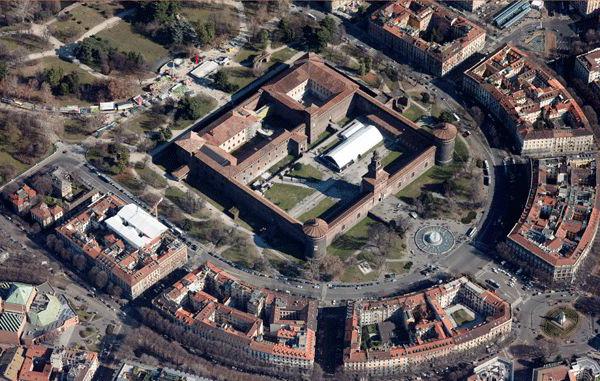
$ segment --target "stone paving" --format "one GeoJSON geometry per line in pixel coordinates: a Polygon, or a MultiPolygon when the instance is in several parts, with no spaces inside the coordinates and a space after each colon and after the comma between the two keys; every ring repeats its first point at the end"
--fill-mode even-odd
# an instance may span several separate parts
{"type": "Polygon", "coordinates": [[[454,247],[455,241],[453,233],[445,227],[438,225],[430,225],[421,228],[417,231],[414,237],[415,243],[420,250],[432,254],[442,254],[448,252],[454,247]]]}

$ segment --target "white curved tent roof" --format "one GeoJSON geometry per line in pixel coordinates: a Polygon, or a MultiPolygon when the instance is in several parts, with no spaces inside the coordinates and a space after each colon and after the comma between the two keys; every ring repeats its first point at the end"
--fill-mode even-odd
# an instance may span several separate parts
{"type": "Polygon", "coordinates": [[[354,133],[324,156],[324,158],[332,163],[339,170],[341,170],[351,162],[356,160],[359,156],[364,154],[383,141],[383,137],[379,130],[374,125],[367,125],[354,133]]]}

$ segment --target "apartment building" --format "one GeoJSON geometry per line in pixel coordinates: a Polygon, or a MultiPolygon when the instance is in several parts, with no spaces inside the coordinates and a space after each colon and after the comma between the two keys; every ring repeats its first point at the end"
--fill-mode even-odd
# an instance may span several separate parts
{"type": "Polygon", "coordinates": [[[419,292],[378,301],[360,301],[349,304],[347,312],[345,340],[346,346],[343,359],[345,369],[354,372],[363,372],[371,374],[389,374],[403,371],[413,366],[454,353],[466,351],[478,347],[510,332],[512,319],[510,305],[495,294],[462,277],[448,283],[419,292]]]}
{"type": "Polygon", "coordinates": [[[463,86],[466,94],[471,96],[482,105],[513,135],[516,148],[521,154],[535,156],[549,156],[590,151],[595,148],[593,132],[588,121],[581,108],[564,87],[547,68],[543,67],[532,59],[524,52],[510,45],[505,45],[497,50],[488,57],[465,72],[463,86]]]}
{"type": "Polygon", "coordinates": [[[93,203],[79,214],[66,221],[55,230],[66,245],[85,258],[88,266],[96,266],[107,273],[111,281],[122,289],[126,297],[134,299],[167,275],[187,262],[187,247],[157,219],[135,204],[128,204],[114,195],[106,195],[93,203]]]}
{"type": "Polygon", "coordinates": [[[563,283],[573,281],[580,266],[590,250],[599,225],[600,199],[596,187],[600,179],[597,169],[597,157],[593,155],[579,155],[575,156],[551,158],[535,161],[532,176],[532,185],[526,206],[519,220],[508,236],[507,242],[517,257],[528,265],[533,273],[552,282],[563,283]]]}
{"type": "Polygon", "coordinates": [[[400,0],[385,6],[372,14],[369,24],[369,33],[373,41],[400,59],[409,61],[419,69],[437,76],[443,76],[472,55],[484,48],[486,32],[484,28],[435,2],[427,0],[400,0]]]}
{"type": "Polygon", "coordinates": [[[208,262],[197,270],[188,274],[154,300],[154,305],[170,318],[187,327],[197,335],[200,340],[213,345],[227,346],[237,358],[261,364],[277,366],[304,368],[312,368],[314,361],[314,348],[316,340],[316,323],[317,305],[316,301],[255,288],[242,282],[211,263],[208,262]]]}

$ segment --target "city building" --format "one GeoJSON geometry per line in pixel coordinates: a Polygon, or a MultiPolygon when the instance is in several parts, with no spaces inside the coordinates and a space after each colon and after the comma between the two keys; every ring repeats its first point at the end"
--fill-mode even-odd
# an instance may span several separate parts
{"type": "Polygon", "coordinates": [[[314,300],[277,293],[264,289],[258,289],[244,283],[209,262],[193,272],[189,273],[154,300],[154,305],[171,319],[178,321],[197,335],[199,340],[226,350],[241,363],[248,361],[254,365],[279,366],[303,368],[312,368],[315,354],[317,302],[314,300]]]}
{"type": "Polygon", "coordinates": [[[468,377],[466,381],[513,381],[514,377],[514,369],[512,361],[501,357],[496,356],[476,366],[473,371],[472,375],[468,377]]]}
{"type": "Polygon", "coordinates": [[[50,207],[43,201],[38,204],[30,209],[30,213],[33,220],[40,224],[41,228],[45,228],[58,221],[62,219],[63,215],[63,208],[57,204],[51,207],[50,207]]]}
{"type": "Polygon", "coordinates": [[[533,169],[530,193],[524,210],[519,220],[508,235],[507,243],[517,258],[529,266],[532,273],[553,282],[571,282],[584,259],[591,249],[599,223],[600,197],[596,189],[600,179],[597,167],[597,157],[590,155],[580,155],[576,156],[552,158],[538,160],[533,163],[533,169]]]}
{"type": "Polygon", "coordinates": [[[600,7],[600,0],[577,0],[576,2],[576,6],[579,12],[583,15],[589,15],[596,12],[600,7]]]}
{"type": "Polygon", "coordinates": [[[23,343],[28,345],[57,337],[67,329],[79,323],[78,317],[64,296],[56,293],[49,283],[44,283],[37,286],[16,282],[0,282],[0,344],[8,344],[17,345],[23,343]]]}
{"type": "Polygon", "coordinates": [[[569,365],[562,362],[558,362],[547,364],[533,370],[532,381],[595,381],[600,379],[600,363],[595,359],[585,356],[574,359],[569,365]]]}
{"type": "Polygon", "coordinates": [[[435,2],[427,0],[400,0],[383,7],[372,14],[369,23],[369,34],[373,41],[385,49],[388,54],[396,55],[403,60],[408,60],[419,69],[437,76],[443,76],[455,67],[475,53],[484,49],[486,32],[484,28],[435,2]]]}
{"type": "Polygon", "coordinates": [[[70,199],[73,195],[73,189],[70,174],[65,170],[61,167],[57,167],[51,174],[51,178],[53,190],[53,194],[57,197],[63,199],[70,199]]]}
{"type": "Polygon", "coordinates": [[[532,376],[532,381],[570,381],[571,379],[569,376],[569,367],[561,363],[554,363],[552,364],[547,364],[542,367],[534,369],[532,376]]]}
{"type": "Polygon", "coordinates": [[[18,346],[14,346],[7,349],[0,353],[0,379],[4,380],[5,379],[11,381],[18,381],[18,375],[25,358],[24,356],[25,350],[23,347],[18,346]]]}
{"type": "MultiPolygon", "coordinates": [[[[240,211],[244,211],[265,222],[267,226],[303,244],[309,257],[324,255],[327,247],[336,237],[346,232],[366,217],[369,211],[388,195],[395,194],[434,165],[436,156],[436,141],[412,122],[366,93],[354,82],[323,62],[317,55],[309,53],[244,101],[199,131],[188,131],[175,142],[175,157],[181,165],[173,172],[179,177],[187,175],[187,181],[196,186],[210,186],[216,192],[228,198],[240,211]],[[362,191],[353,199],[348,199],[326,217],[302,223],[251,187],[254,182],[290,155],[296,159],[310,149],[312,144],[318,144],[319,138],[331,133],[332,125],[349,120],[348,127],[339,126],[334,128],[352,128],[355,119],[363,120],[363,137],[368,138],[371,146],[381,147],[381,137],[403,148],[402,158],[384,166],[375,162],[379,170],[371,173],[375,178],[366,173],[356,185],[362,191]]],[[[346,146],[338,155],[328,154],[335,170],[342,170],[356,161],[357,154],[364,153],[363,147],[351,136],[340,144],[346,146]]]]}
{"type": "Polygon", "coordinates": [[[463,82],[465,93],[483,105],[513,135],[517,149],[522,154],[536,156],[548,156],[589,151],[595,149],[593,132],[588,121],[581,108],[564,87],[549,70],[535,62],[524,52],[510,45],[504,45],[485,59],[466,71],[463,82]]]}
{"type": "Polygon", "coordinates": [[[600,48],[597,48],[577,56],[575,63],[574,70],[577,77],[586,83],[591,83],[600,79],[600,48]]]}
{"type": "Polygon", "coordinates": [[[9,201],[12,206],[17,213],[22,215],[26,213],[32,207],[34,202],[37,195],[37,192],[26,184],[24,184],[9,196],[9,201]]]}
{"type": "Polygon", "coordinates": [[[125,297],[134,299],[157,282],[187,262],[187,247],[159,221],[135,204],[128,204],[114,195],[106,195],[91,204],[84,210],[62,224],[56,230],[67,246],[86,258],[87,266],[96,266],[107,273],[109,280],[122,289],[125,297]]]}
{"type": "Polygon", "coordinates": [[[574,71],[576,76],[591,87],[592,92],[598,97],[600,98],[600,48],[596,48],[587,53],[582,54],[578,56],[575,62],[574,71]]]}
{"type": "Polygon", "coordinates": [[[344,369],[354,372],[361,372],[373,374],[386,374],[404,371],[419,364],[453,354],[469,351],[498,339],[511,331],[512,318],[510,305],[494,293],[462,277],[453,281],[419,292],[376,301],[357,301],[349,304],[347,312],[345,332],[345,347],[343,357],[344,369]]]}
{"type": "Polygon", "coordinates": [[[112,381],[132,381],[136,380],[153,381],[164,381],[168,380],[185,381],[210,381],[210,379],[193,375],[169,368],[161,367],[157,367],[132,361],[126,361],[121,366],[117,373],[113,376],[112,381]]]}
{"type": "Polygon", "coordinates": [[[50,348],[45,346],[35,345],[31,345],[25,347],[17,346],[4,353],[0,359],[0,374],[10,381],[48,381],[52,380],[85,381],[91,381],[94,376],[99,365],[99,362],[97,353],[75,349],[50,348]]]}

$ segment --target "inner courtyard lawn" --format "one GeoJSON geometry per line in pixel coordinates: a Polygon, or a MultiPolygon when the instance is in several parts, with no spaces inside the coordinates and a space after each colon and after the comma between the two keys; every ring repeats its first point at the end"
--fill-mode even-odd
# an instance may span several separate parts
{"type": "Polygon", "coordinates": [[[264,194],[265,197],[284,210],[288,211],[296,205],[302,200],[315,192],[315,190],[298,186],[286,184],[276,183],[268,190],[264,194]]]}

